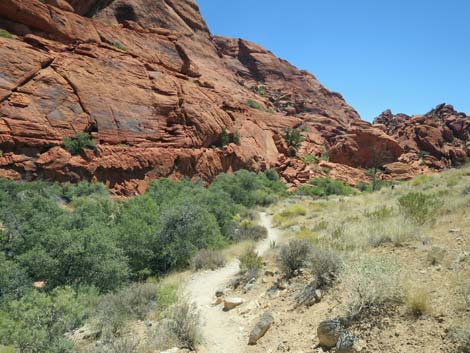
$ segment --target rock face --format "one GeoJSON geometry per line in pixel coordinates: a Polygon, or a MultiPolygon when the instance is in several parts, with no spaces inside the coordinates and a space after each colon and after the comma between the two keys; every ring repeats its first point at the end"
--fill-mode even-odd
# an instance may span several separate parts
{"type": "Polygon", "coordinates": [[[212,36],[194,0],[46,0],[2,0],[0,4],[0,28],[14,34],[0,39],[0,150],[0,176],[18,179],[40,179],[66,181],[88,180],[105,183],[115,194],[133,195],[144,191],[149,180],[163,177],[180,178],[184,176],[209,181],[219,173],[235,171],[242,168],[258,171],[275,167],[287,183],[293,187],[323,173],[299,163],[302,155],[311,154],[318,159],[324,149],[332,148],[331,176],[338,175],[353,184],[366,178],[361,168],[369,164],[366,143],[385,145],[391,153],[390,162],[396,162],[401,151],[417,153],[421,149],[430,152],[426,165],[439,169],[464,160],[468,151],[458,147],[455,138],[468,140],[468,121],[446,108],[439,109],[446,123],[427,123],[420,128],[421,120],[391,117],[378,119],[381,125],[373,128],[361,119],[340,95],[323,87],[312,74],[298,69],[256,44],[240,39],[212,36]],[[78,132],[88,132],[97,145],[95,151],[84,151],[73,157],[61,147],[63,137],[73,136],[78,132]],[[282,135],[285,128],[300,128],[305,138],[296,158],[290,158],[282,135]],[[240,136],[240,144],[220,145],[223,132],[240,136]],[[448,148],[448,140],[453,138],[453,148],[448,148]]]}
{"type": "Polygon", "coordinates": [[[434,109],[424,115],[408,116],[404,114],[400,114],[394,115],[388,110],[375,119],[374,124],[378,126],[390,136],[396,139],[399,144],[407,155],[407,159],[413,158],[412,155],[420,155],[418,159],[422,159],[422,164],[434,169],[440,170],[465,163],[470,153],[470,149],[468,143],[470,139],[470,117],[458,112],[451,105],[441,104],[434,109]]]}

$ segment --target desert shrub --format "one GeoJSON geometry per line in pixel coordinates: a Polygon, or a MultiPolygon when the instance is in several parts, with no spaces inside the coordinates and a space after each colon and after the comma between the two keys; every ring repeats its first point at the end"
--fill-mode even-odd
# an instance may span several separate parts
{"type": "Polygon", "coordinates": [[[330,178],[318,178],[310,180],[309,185],[304,185],[296,189],[296,193],[303,196],[319,197],[323,197],[331,195],[351,195],[355,192],[353,188],[343,182],[339,180],[335,180],[330,178]]]}
{"type": "Polygon", "coordinates": [[[362,257],[353,263],[349,263],[341,278],[341,282],[348,293],[347,310],[347,316],[351,319],[358,319],[370,312],[383,307],[389,304],[400,302],[402,300],[400,280],[399,274],[397,266],[384,257],[362,257]]]}
{"type": "Polygon", "coordinates": [[[460,323],[451,329],[449,333],[450,333],[450,337],[457,343],[458,347],[458,352],[461,353],[470,353],[470,323],[466,322],[462,323],[460,323]]]}
{"type": "Polygon", "coordinates": [[[25,270],[15,262],[7,259],[3,253],[0,253],[0,301],[10,299],[17,299],[21,298],[30,286],[32,281],[29,279],[25,270]]]}
{"type": "Polygon", "coordinates": [[[201,323],[200,315],[195,304],[192,304],[182,299],[181,301],[169,309],[166,319],[163,324],[163,330],[166,331],[166,335],[173,336],[179,344],[179,347],[195,350],[198,344],[202,342],[201,323]]]}
{"type": "Polygon", "coordinates": [[[137,352],[140,344],[138,337],[126,335],[121,337],[104,337],[86,350],[86,353],[132,353],[137,352]]]}
{"type": "Polygon", "coordinates": [[[179,296],[178,297],[180,287],[178,282],[171,282],[163,281],[157,285],[157,307],[159,311],[163,311],[167,309],[178,302],[179,296]]]}
{"type": "Polygon", "coordinates": [[[233,233],[232,240],[237,241],[249,240],[258,241],[267,237],[268,232],[266,228],[260,225],[256,224],[252,221],[248,220],[244,220],[238,224],[233,228],[235,228],[233,233]]]}
{"type": "Polygon", "coordinates": [[[401,212],[404,217],[411,220],[417,224],[422,225],[427,222],[432,221],[436,213],[439,206],[438,201],[435,196],[419,192],[412,192],[402,196],[398,200],[399,208],[401,212]]]}
{"type": "Polygon", "coordinates": [[[240,272],[242,273],[251,272],[255,272],[259,271],[262,267],[263,265],[262,258],[258,255],[254,249],[249,249],[239,258],[240,264],[240,272]]]}
{"type": "Polygon", "coordinates": [[[420,186],[429,180],[429,177],[426,175],[418,175],[410,181],[410,185],[415,187],[420,186]]]}
{"type": "Polygon", "coordinates": [[[223,129],[219,137],[218,146],[222,147],[227,145],[230,143],[230,139],[229,134],[228,134],[226,129],[223,129]]]}
{"type": "Polygon", "coordinates": [[[196,271],[203,270],[214,270],[221,267],[225,266],[225,258],[221,252],[216,250],[210,250],[204,249],[199,252],[192,258],[191,263],[191,267],[196,271]]]}
{"type": "Polygon", "coordinates": [[[127,51],[127,49],[119,42],[116,42],[112,43],[113,46],[118,49],[123,51],[127,51]]]}
{"type": "Polygon", "coordinates": [[[312,248],[311,253],[309,257],[309,261],[312,273],[319,287],[326,287],[331,285],[336,279],[342,266],[340,257],[334,252],[317,248],[312,248]]]}
{"type": "Polygon", "coordinates": [[[329,159],[329,152],[327,148],[325,147],[327,146],[323,146],[322,149],[322,150],[321,154],[320,159],[324,161],[328,161],[329,159]]]}
{"type": "Polygon", "coordinates": [[[465,186],[462,192],[464,196],[466,196],[470,195],[470,185],[466,185],[468,186],[465,186]]]}
{"type": "Polygon", "coordinates": [[[240,132],[237,130],[230,138],[231,142],[235,143],[236,145],[240,145],[241,143],[241,139],[240,132]]]}
{"type": "Polygon", "coordinates": [[[435,246],[428,252],[427,256],[427,260],[430,264],[434,266],[440,264],[443,260],[444,259],[446,254],[446,250],[440,247],[435,246]]]}
{"type": "Polygon", "coordinates": [[[364,212],[364,216],[374,221],[381,221],[386,219],[392,217],[393,213],[393,209],[389,207],[385,206],[383,206],[375,209],[371,211],[368,210],[364,212]]]}
{"type": "Polygon", "coordinates": [[[0,37],[8,39],[12,39],[15,37],[12,34],[5,30],[0,30],[0,37]]]}
{"type": "Polygon", "coordinates": [[[260,104],[255,101],[251,99],[249,99],[245,101],[244,104],[252,108],[259,110],[263,110],[263,108],[260,104]]]}
{"type": "Polygon", "coordinates": [[[316,163],[316,157],[311,154],[303,154],[305,155],[301,156],[301,161],[306,165],[315,165],[316,163]]]}
{"type": "Polygon", "coordinates": [[[131,320],[141,320],[145,319],[149,312],[156,309],[157,305],[157,289],[155,284],[149,283],[144,284],[133,284],[116,292],[105,295],[101,297],[95,309],[95,314],[93,318],[93,324],[102,331],[104,335],[109,335],[113,336],[118,333],[125,323],[131,320]]]}
{"type": "Polygon", "coordinates": [[[82,149],[91,149],[95,148],[95,144],[91,137],[88,133],[82,132],[78,132],[75,136],[71,137],[64,137],[62,143],[64,148],[68,151],[73,155],[79,154],[82,149]]]}
{"type": "Polygon", "coordinates": [[[411,314],[415,317],[420,317],[430,312],[429,302],[429,298],[428,294],[425,290],[421,289],[410,289],[406,295],[405,302],[411,314]]]}
{"type": "Polygon", "coordinates": [[[284,132],[283,137],[288,147],[297,150],[300,146],[303,140],[303,138],[301,135],[299,130],[292,128],[288,128],[284,130],[284,132]]]}
{"type": "Polygon", "coordinates": [[[310,259],[310,255],[312,251],[312,245],[307,241],[299,239],[291,239],[288,244],[281,247],[277,259],[278,265],[280,269],[287,277],[291,277],[295,275],[296,271],[300,269],[305,267],[308,263],[310,259]]]}
{"type": "Polygon", "coordinates": [[[65,334],[79,327],[83,324],[89,313],[96,294],[88,290],[76,291],[67,287],[56,289],[49,294],[31,290],[20,299],[5,302],[0,313],[0,344],[15,346],[21,353],[41,353],[45,352],[58,353],[74,352],[73,343],[65,337],[65,334]]]}
{"type": "Polygon", "coordinates": [[[375,180],[375,182],[373,183],[366,183],[362,182],[358,183],[356,187],[359,191],[364,192],[375,192],[380,190],[386,187],[389,187],[395,184],[393,183],[388,181],[382,180],[375,180]]]}
{"type": "Polygon", "coordinates": [[[100,197],[109,197],[109,192],[105,185],[101,183],[91,183],[83,181],[76,184],[66,183],[62,185],[62,196],[67,202],[71,202],[73,199],[81,197],[87,197],[91,196],[100,197]]]}
{"type": "MultiPolygon", "coordinates": [[[[274,182],[279,181],[279,176],[277,172],[273,169],[266,169],[264,173],[267,179],[274,182]]],[[[470,193],[470,187],[469,189],[469,195],[470,193]]]]}

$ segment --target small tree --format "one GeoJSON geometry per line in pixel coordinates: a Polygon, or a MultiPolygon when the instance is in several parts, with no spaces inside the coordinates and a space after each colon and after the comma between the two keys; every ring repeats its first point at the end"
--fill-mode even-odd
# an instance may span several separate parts
{"type": "Polygon", "coordinates": [[[379,190],[379,181],[377,176],[379,172],[383,167],[390,159],[390,152],[382,147],[377,148],[373,148],[372,151],[371,167],[367,173],[373,179],[372,184],[372,192],[379,190]]]}
{"type": "Polygon", "coordinates": [[[295,154],[297,150],[300,146],[303,140],[302,136],[300,134],[299,130],[291,128],[284,129],[284,133],[283,137],[292,154],[295,155],[295,154]]]}

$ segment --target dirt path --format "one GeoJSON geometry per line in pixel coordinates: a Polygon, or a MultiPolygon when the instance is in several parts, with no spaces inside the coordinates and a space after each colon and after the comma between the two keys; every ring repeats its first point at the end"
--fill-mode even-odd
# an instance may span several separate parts
{"type": "MultiPolygon", "coordinates": [[[[236,275],[239,269],[239,264],[238,260],[233,260],[224,267],[215,271],[207,271],[198,273],[193,275],[186,288],[186,292],[188,296],[198,307],[202,316],[203,324],[202,330],[205,341],[203,346],[200,352],[207,353],[243,353],[247,343],[247,335],[243,320],[233,312],[223,312],[220,306],[211,306],[216,290],[224,288],[228,281],[236,275]]],[[[272,227],[271,220],[269,216],[264,212],[260,214],[260,224],[268,229],[268,237],[257,244],[256,249],[259,255],[263,255],[269,248],[270,242],[279,238],[279,230],[272,227]]]]}

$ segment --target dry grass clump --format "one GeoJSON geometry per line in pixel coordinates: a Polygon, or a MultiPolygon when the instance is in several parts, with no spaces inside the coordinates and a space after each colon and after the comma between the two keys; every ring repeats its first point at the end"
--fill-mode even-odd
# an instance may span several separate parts
{"type": "Polygon", "coordinates": [[[368,313],[383,309],[388,305],[399,303],[403,300],[403,293],[399,271],[397,266],[387,258],[383,257],[362,256],[358,260],[347,263],[347,269],[340,278],[343,287],[347,292],[348,297],[346,311],[346,315],[349,319],[354,320],[359,319],[368,313]]]}
{"type": "Polygon", "coordinates": [[[427,291],[421,288],[413,288],[408,291],[405,299],[405,303],[407,306],[410,312],[414,317],[418,318],[424,315],[430,314],[430,310],[429,297],[427,291]]]}
{"type": "Polygon", "coordinates": [[[446,254],[446,250],[441,247],[437,246],[433,246],[430,250],[427,255],[427,261],[428,261],[430,265],[435,266],[441,264],[444,259],[446,254]]]}
{"type": "Polygon", "coordinates": [[[191,261],[191,268],[196,271],[203,270],[216,270],[216,269],[224,266],[226,262],[224,255],[222,254],[220,250],[209,250],[205,249],[200,251],[199,253],[195,255],[191,261]]]}

